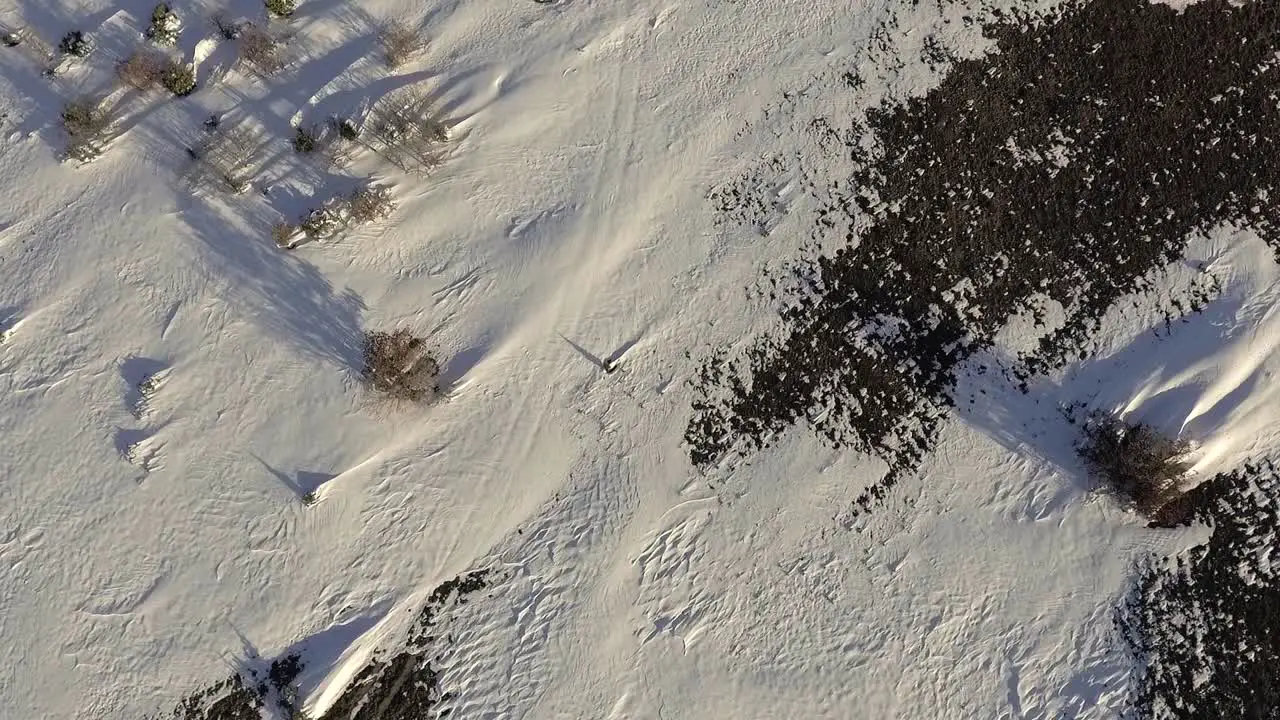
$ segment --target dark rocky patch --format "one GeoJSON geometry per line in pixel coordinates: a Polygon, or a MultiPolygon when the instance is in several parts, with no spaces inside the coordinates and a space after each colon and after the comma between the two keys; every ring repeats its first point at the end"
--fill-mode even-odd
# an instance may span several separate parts
{"type": "Polygon", "coordinates": [[[1214,526],[1210,541],[1167,564],[1151,564],[1143,569],[1117,620],[1140,671],[1132,708],[1136,717],[1169,720],[1273,719],[1280,716],[1280,535],[1280,470],[1271,460],[1266,460],[1209,480],[1184,496],[1186,515],[1214,526]]]}
{"type": "Polygon", "coordinates": [[[262,716],[260,710],[264,705],[261,695],[256,688],[247,686],[238,674],[237,674],[182,699],[169,716],[175,720],[261,720],[262,716]]]}
{"type": "MultiPolygon", "coordinates": [[[[854,164],[850,176],[824,182],[800,166],[798,174],[818,206],[813,225],[814,238],[841,241],[841,250],[800,259],[768,283],[785,329],[735,355],[724,349],[708,359],[695,386],[699,392],[685,436],[692,462],[700,468],[760,450],[801,420],[827,441],[879,456],[889,464],[889,474],[855,503],[865,509],[930,451],[950,405],[959,366],[990,343],[1012,315],[1028,311],[1038,318],[1045,298],[1068,308],[1066,324],[1045,335],[1037,350],[1020,358],[1014,374],[1023,380],[1082,355],[1101,315],[1124,295],[1147,288],[1151,272],[1181,257],[1190,234],[1230,221],[1247,225],[1277,242],[1280,120],[1276,51],[1280,49],[1280,2],[1203,0],[1181,12],[1145,0],[1099,0],[1074,4],[1046,22],[1006,21],[987,27],[999,50],[986,58],[955,60],[942,84],[926,96],[874,110],[852,124],[822,117],[809,125],[819,147],[854,164]]],[[[770,168],[713,191],[711,200],[723,215],[762,228],[770,168]]],[[[851,72],[828,92],[861,92],[859,76],[851,72]]],[[[933,44],[928,63],[946,63],[943,50],[933,44]]]]}
{"type": "MultiPolygon", "coordinates": [[[[449,709],[438,706],[450,697],[441,687],[441,673],[431,666],[443,642],[451,642],[451,637],[439,638],[437,627],[445,611],[469,601],[469,596],[488,586],[491,570],[476,570],[439,585],[428,598],[401,651],[388,658],[378,654],[361,670],[339,698],[319,720],[420,720],[447,715],[449,709]]],[[[302,703],[295,681],[305,666],[304,658],[296,652],[273,659],[265,671],[249,668],[183,699],[169,717],[175,720],[260,720],[264,717],[297,720],[302,703]]]]}
{"type": "MultiPolygon", "coordinates": [[[[450,607],[467,603],[469,595],[484,588],[491,571],[479,570],[459,576],[437,587],[428,598],[403,650],[389,658],[375,657],[357,676],[325,715],[323,720],[423,720],[446,696],[441,687],[441,674],[432,667],[437,639],[436,628],[440,613],[450,607]]],[[[437,711],[437,718],[444,713],[437,711]]]]}

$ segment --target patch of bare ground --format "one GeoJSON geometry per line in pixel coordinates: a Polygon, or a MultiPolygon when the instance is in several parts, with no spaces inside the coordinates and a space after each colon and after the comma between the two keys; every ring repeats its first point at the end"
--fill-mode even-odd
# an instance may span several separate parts
{"type": "Polygon", "coordinates": [[[1138,668],[1130,717],[1157,720],[1219,720],[1223,718],[1263,719],[1276,717],[1280,702],[1280,564],[1274,561],[1280,550],[1280,469],[1269,459],[1206,481],[1180,498],[1180,517],[1158,518],[1154,524],[1171,525],[1195,520],[1213,526],[1209,542],[1165,563],[1151,562],[1144,567],[1116,619],[1138,668]]]}
{"type": "MultiPolygon", "coordinates": [[[[1034,313],[1049,299],[1068,309],[1066,323],[1046,335],[1037,349],[1021,357],[1016,373],[1023,380],[1082,355],[1102,313],[1127,294],[1146,289],[1151,272],[1179,258],[1191,234],[1229,221],[1250,226],[1275,244],[1280,212],[1280,164],[1273,162],[1279,140],[1280,3],[1203,0],[1180,11],[1146,0],[1101,0],[1070,5],[1056,17],[1035,24],[1008,17],[987,28],[999,51],[978,59],[950,60],[936,43],[931,53],[952,69],[928,95],[874,110],[854,124],[822,117],[807,125],[818,147],[855,165],[849,176],[817,180],[820,174],[798,173],[816,204],[812,236],[834,251],[798,258],[781,277],[766,278],[784,329],[739,351],[717,350],[704,363],[685,437],[692,464],[701,468],[758,452],[791,426],[804,422],[828,443],[876,455],[888,462],[889,473],[854,502],[856,512],[868,508],[933,448],[940,422],[948,415],[958,371],[967,359],[987,347],[1013,314],[1034,313]]],[[[769,166],[713,190],[711,199],[724,219],[756,229],[766,225],[769,166]]],[[[857,73],[847,72],[830,92],[862,92],[857,73]]]]}

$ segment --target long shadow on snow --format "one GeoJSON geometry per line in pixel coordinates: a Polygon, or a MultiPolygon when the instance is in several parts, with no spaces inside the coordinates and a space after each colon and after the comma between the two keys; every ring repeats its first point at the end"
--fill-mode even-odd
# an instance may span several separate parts
{"type": "Polygon", "coordinates": [[[323,359],[344,368],[358,368],[361,355],[361,314],[366,308],[362,299],[352,290],[339,290],[313,266],[296,255],[278,249],[268,238],[249,235],[243,225],[231,222],[210,203],[196,198],[187,200],[182,214],[214,267],[214,275],[226,280],[230,289],[227,300],[255,319],[268,333],[314,357],[323,359]]]}
{"type": "Polygon", "coordinates": [[[954,392],[956,416],[1012,452],[1022,456],[1033,455],[1063,470],[1075,489],[1082,493],[1090,488],[1074,448],[1079,431],[1073,424],[1073,406],[1108,412],[1123,412],[1127,419],[1151,425],[1171,436],[1182,436],[1196,443],[1212,437],[1258,380],[1258,372],[1202,412],[1192,416],[1206,389],[1202,384],[1180,383],[1162,392],[1145,391],[1192,368],[1203,367],[1222,346],[1224,327],[1231,327],[1246,298],[1236,295],[1221,297],[1175,323],[1154,325],[1136,335],[1127,345],[1108,355],[1086,359],[1067,369],[1060,381],[1039,377],[1025,384],[1017,377],[1020,361],[993,351],[974,356],[967,372],[959,376],[954,392]]]}

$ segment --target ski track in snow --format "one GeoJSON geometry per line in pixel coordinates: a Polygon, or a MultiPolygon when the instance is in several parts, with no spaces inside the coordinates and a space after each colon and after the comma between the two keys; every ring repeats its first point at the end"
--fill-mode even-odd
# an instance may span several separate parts
{"type": "MultiPolygon", "coordinates": [[[[493,568],[503,578],[455,614],[439,664],[455,718],[1113,718],[1125,702],[1129,669],[1110,620],[1136,558],[1186,549],[1204,530],[1158,531],[1086,494],[1055,401],[1082,396],[1207,437],[1196,472],[1207,475],[1276,445],[1266,380],[1277,363],[1273,303],[1280,281],[1264,245],[1242,228],[1221,228],[1195,247],[1226,288],[1216,304],[1155,340],[1149,298],[1106,319],[1097,357],[1065,368],[1034,400],[992,379],[962,378],[982,400],[947,422],[935,453],[871,515],[845,523],[848,504],[884,470],[875,460],[831,449],[798,430],[734,472],[693,472],[681,441],[692,397],[686,386],[705,348],[745,339],[773,322],[761,304],[750,313],[742,297],[767,261],[799,251],[805,198],[785,197],[768,233],[747,237],[715,227],[705,191],[775,147],[738,133],[782,94],[859,58],[888,12],[906,27],[943,28],[934,3],[868,2],[836,7],[807,2],[471,3],[346,5],[305,0],[292,26],[302,42],[298,68],[270,81],[221,67],[218,47],[200,65],[221,80],[187,99],[118,97],[127,110],[106,155],[81,169],[57,163],[59,94],[96,86],[105,71],[75,68],[52,86],[23,57],[0,51],[0,98],[13,115],[0,140],[0,438],[0,635],[9,651],[0,668],[0,718],[134,718],[170,711],[181,696],[226,678],[255,654],[270,658],[301,644],[313,650],[301,683],[311,710],[326,708],[376,648],[395,648],[425,592],[471,568],[493,568]],[[342,182],[292,156],[289,121],[345,111],[409,78],[439,91],[457,124],[449,159],[426,179],[403,176],[364,156],[347,172],[388,179],[400,205],[391,223],[285,254],[270,244],[269,225],[342,182]],[[359,390],[350,347],[361,329],[393,326],[429,331],[443,358],[451,399],[427,410],[389,411],[359,390]],[[274,196],[194,197],[178,181],[182,150],[213,111],[258,122],[270,142],[263,169],[274,196]],[[431,42],[423,58],[391,77],[377,63],[367,31],[371,17],[425,18],[431,42]],[[569,343],[600,360],[626,355],[608,375],[569,343]]],[[[127,48],[150,4],[93,2],[0,7],[54,38],[74,19],[101,23],[100,69],[127,48]]],[[[900,66],[872,78],[890,93],[923,92],[936,77],[905,39],[900,66]]],[[[209,36],[196,3],[174,3],[189,20],[179,48],[189,56],[209,36]]],[[[978,29],[946,25],[949,42],[978,52],[978,29]]]]}

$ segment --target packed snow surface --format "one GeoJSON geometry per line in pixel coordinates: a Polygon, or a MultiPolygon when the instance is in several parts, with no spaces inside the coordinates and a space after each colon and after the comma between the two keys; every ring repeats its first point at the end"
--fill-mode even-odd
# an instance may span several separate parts
{"type": "MultiPolygon", "coordinates": [[[[262,658],[301,648],[300,698],[313,718],[328,711],[378,648],[395,648],[434,587],[473,568],[491,569],[492,582],[454,616],[438,667],[454,718],[903,718],[1115,718],[1127,700],[1133,667],[1111,620],[1137,560],[1203,543],[1205,527],[1160,530],[1090,494],[1059,406],[1082,401],[1193,439],[1197,478],[1227,470],[1276,446],[1280,276],[1270,248],[1248,227],[1222,224],[1191,240],[1186,256],[1152,273],[1164,293],[1138,293],[1113,307],[1094,336],[1097,351],[1019,389],[992,369],[1045,329],[1017,318],[957,382],[960,406],[941,428],[936,449],[871,512],[850,514],[850,503],[884,473],[884,463],[794,428],[751,459],[697,471],[683,445],[694,378],[704,354],[772,328],[778,319],[752,290],[763,267],[806,248],[805,197],[779,186],[774,224],[760,233],[718,223],[706,194],[776,150],[762,123],[786,93],[822,93],[813,82],[859,62],[873,103],[923,94],[946,74],[920,56],[923,37],[938,35],[955,56],[977,57],[992,49],[980,26],[958,18],[1015,3],[605,0],[428,2],[303,0],[289,25],[296,57],[281,75],[265,79],[232,67],[202,2],[178,0],[181,53],[198,63],[201,88],[186,99],[124,90],[122,133],[89,165],[60,162],[62,101],[104,87],[151,17],[149,2],[2,0],[0,20],[54,38],[77,27],[99,36],[95,53],[48,79],[20,52],[0,47],[0,332],[0,439],[0,718],[136,718],[168,713],[184,697],[262,658]],[[365,154],[340,171],[293,154],[291,125],[349,112],[413,82],[431,91],[453,125],[445,162],[421,178],[365,154]],[[426,408],[387,407],[359,384],[361,333],[398,326],[425,334],[442,361],[449,399],[426,408]],[[184,183],[187,153],[210,113],[256,125],[268,145],[252,191],[233,197],[184,183]],[[270,228],[369,176],[391,187],[398,206],[390,219],[288,253],[271,243],[270,228]],[[383,68],[375,43],[377,22],[390,17],[423,23],[429,42],[423,55],[394,72],[383,68]],[[1217,289],[1200,312],[1162,326],[1166,301],[1209,276],[1217,289]],[[894,29],[883,51],[866,61],[891,16],[894,29]]],[[[238,0],[231,13],[258,18],[260,5],[238,0]]],[[[1048,12],[1058,3],[1016,4],[1022,12],[1048,12]]]]}

